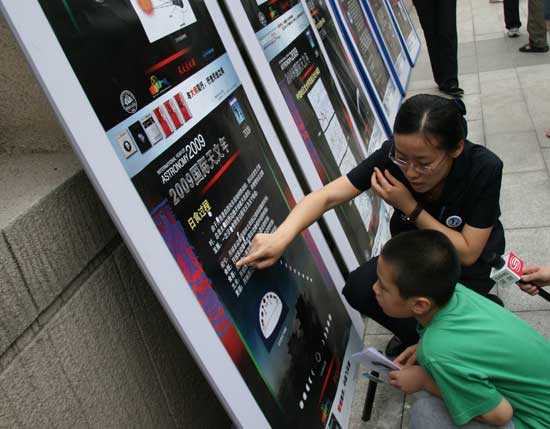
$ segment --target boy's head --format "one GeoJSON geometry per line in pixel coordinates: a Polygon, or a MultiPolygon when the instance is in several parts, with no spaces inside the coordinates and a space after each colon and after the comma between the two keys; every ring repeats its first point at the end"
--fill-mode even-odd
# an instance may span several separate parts
{"type": "Polygon", "coordinates": [[[377,300],[385,313],[393,317],[408,317],[421,316],[446,304],[454,293],[455,286],[460,276],[460,262],[454,246],[444,234],[431,230],[418,230],[400,234],[388,241],[384,247],[378,260],[377,270],[378,280],[373,287],[377,300]]]}

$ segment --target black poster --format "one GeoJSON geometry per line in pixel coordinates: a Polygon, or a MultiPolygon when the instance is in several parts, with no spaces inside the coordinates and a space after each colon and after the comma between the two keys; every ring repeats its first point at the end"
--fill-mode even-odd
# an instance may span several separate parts
{"type": "Polygon", "coordinates": [[[360,130],[363,143],[368,145],[373,135],[376,120],[375,115],[368,100],[363,91],[360,83],[351,63],[351,60],[341,42],[334,22],[331,17],[326,0],[307,0],[306,2],[328,55],[337,75],[340,84],[343,89],[346,100],[355,121],[360,130]]]}
{"type": "Polygon", "coordinates": [[[190,287],[197,300],[193,302],[168,302],[169,306],[180,311],[190,305],[200,305],[258,405],[272,426],[323,428],[330,421],[342,419],[343,402],[350,364],[346,357],[352,335],[351,323],[315,243],[307,231],[295,240],[276,265],[266,270],[235,266],[235,262],[247,253],[253,236],[260,232],[271,232],[283,221],[295,203],[286,181],[257,120],[246,93],[205,4],[199,0],[181,0],[169,3],[150,0],[40,0],[40,4],[111,143],[142,201],[186,280],[180,287],[190,287]]]}
{"type": "Polygon", "coordinates": [[[369,0],[368,3],[371,9],[384,42],[393,64],[398,64],[399,57],[402,51],[402,48],[399,39],[399,37],[393,24],[387,8],[386,8],[384,0],[369,0]]]}
{"type": "MultiPolygon", "coordinates": [[[[293,7],[291,1],[270,1],[258,6],[255,1],[242,1],[275,79],[316,168],[321,181],[325,184],[347,173],[364,158],[361,146],[352,129],[351,116],[341,99],[308,20],[306,11],[299,1],[293,7]],[[266,14],[265,7],[271,8],[279,5],[284,5],[275,9],[284,13],[266,14]]],[[[369,257],[378,222],[377,210],[373,210],[373,204],[379,204],[366,194],[350,203],[336,208],[336,213],[358,260],[364,263],[369,257]]],[[[372,132],[372,121],[365,110],[367,124],[367,134],[372,132]]]]}
{"type": "Polygon", "coordinates": [[[382,56],[377,46],[366,17],[364,13],[359,0],[334,0],[338,5],[342,13],[341,14],[351,37],[370,75],[380,100],[384,100],[387,87],[391,80],[389,73],[382,56]]]}

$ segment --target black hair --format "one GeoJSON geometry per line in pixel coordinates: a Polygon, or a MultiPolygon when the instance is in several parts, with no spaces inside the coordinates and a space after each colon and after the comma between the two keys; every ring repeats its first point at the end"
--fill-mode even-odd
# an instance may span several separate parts
{"type": "Polygon", "coordinates": [[[447,303],[453,294],[461,272],[459,257],[451,241],[443,234],[434,230],[416,230],[399,234],[388,241],[381,251],[381,256],[385,262],[392,266],[394,270],[394,280],[401,297],[405,299],[413,297],[423,296],[432,299],[438,307],[447,303]]]}
{"type": "Polygon", "coordinates": [[[394,125],[394,134],[410,134],[421,133],[429,141],[435,139],[440,147],[447,152],[451,152],[458,148],[460,141],[466,138],[467,132],[467,123],[464,117],[466,114],[466,108],[463,102],[458,99],[450,99],[439,96],[427,94],[420,94],[412,97],[405,101],[401,106],[397,114],[394,125]]]}

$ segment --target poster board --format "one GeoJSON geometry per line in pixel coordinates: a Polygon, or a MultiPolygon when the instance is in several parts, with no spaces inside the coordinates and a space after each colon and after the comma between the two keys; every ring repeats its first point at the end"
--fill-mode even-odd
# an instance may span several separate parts
{"type": "Polygon", "coordinates": [[[295,426],[324,427],[329,424],[347,426],[354,389],[356,367],[349,362],[349,356],[361,346],[357,320],[352,321],[335,287],[344,283],[317,226],[296,239],[278,264],[269,269],[236,268],[234,262],[246,251],[250,238],[257,231],[271,231],[281,222],[300,195],[299,188],[216,2],[193,0],[178,2],[169,15],[156,15],[155,2],[105,0],[101,2],[0,0],[1,8],[31,64],[90,179],[169,317],[235,424],[241,427],[295,426]]]}
{"type": "Polygon", "coordinates": [[[421,50],[421,40],[417,32],[409,12],[401,0],[385,0],[386,4],[390,11],[391,17],[398,32],[400,40],[405,49],[411,66],[415,65],[421,50]]]}
{"type": "Polygon", "coordinates": [[[391,68],[378,43],[372,26],[366,15],[360,0],[329,0],[340,28],[363,80],[367,84],[372,81],[372,94],[379,102],[380,113],[385,116],[391,130],[403,98],[403,94],[399,84],[391,70],[391,68]]]}
{"type": "MultiPolygon", "coordinates": [[[[309,12],[310,23],[326,52],[325,57],[334,69],[336,78],[342,87],[343,93],[359,131],[362,140],[367,148],[368,155],[380,147],[383,142],[391,135],[391,130],[384,117],[379,115],[376,100],[371,97],[370,92],[362,80],[335,19],[328,0],[304,0],[309,12]]],[[[370,80],[369,88],[372,88],[372,80],[370,80]]]]}
{"type": "Polygon", "coordinates": [[[396,28],[392,19],[390,10],[387,5],[385,0],[361,0],[364,9],[371,23],[379,45],[399,85],[403,95],[405,95],[410,79],[412,68],[407,56],[407,50],[401,43],[398,29],[396,28]]]}
{"type": "MultiPolygon", "coordinates": [[[[242,0],[225,2],[228,13],[233,21],[267,97],[279,121],[283,126],[289,146],[310,188],[316,190],[348,172],[366,157],[367,149],[361,140],[337,83],[325,58],[325,51],[309,22],[307,6],[299,0],[242,0]]],[[[325,214],[327,225],[349,271],[370,259],[378,221],[377,200],[371,194],[363,193],[352,201],[340,205],[325,214]]]]}

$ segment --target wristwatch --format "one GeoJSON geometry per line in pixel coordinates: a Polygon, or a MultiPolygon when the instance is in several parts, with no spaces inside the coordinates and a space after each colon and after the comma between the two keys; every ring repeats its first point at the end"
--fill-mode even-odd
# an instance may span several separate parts
{"type": "Polygon", "coordinates": [[[410,215],[407,215],[403,214],[402,217],[403,221],[409,224],[414,224],[419,216],[423,209],[422,205],[418,202],[415,208],[410,215]]]}

